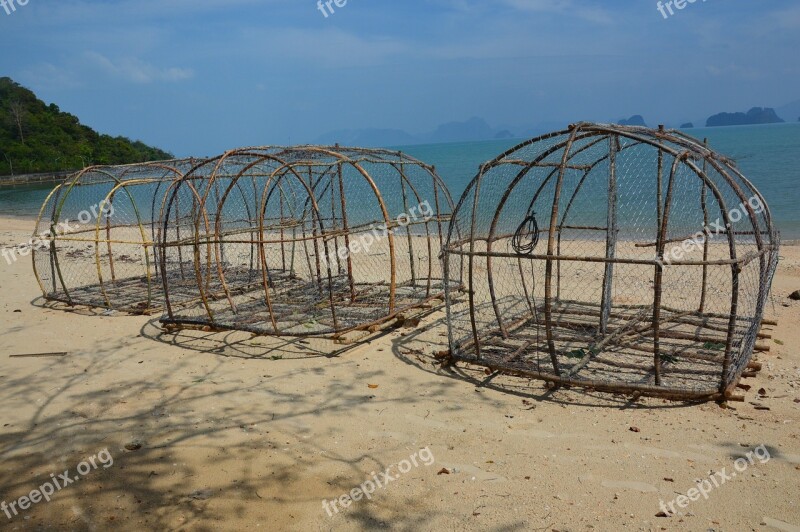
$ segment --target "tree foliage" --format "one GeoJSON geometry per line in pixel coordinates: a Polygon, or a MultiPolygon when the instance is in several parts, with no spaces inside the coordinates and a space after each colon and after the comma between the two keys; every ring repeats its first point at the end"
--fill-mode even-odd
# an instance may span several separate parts
{"type": "Polygon", "coordinates": [[[117,137],[98,133],[83,124],[73,115],[63,112],[54,104],[47,105],[31,91],[21,86],[8,77],[1,77],[0,82],[0,175],[46,172],[77,169],[94,164],[122,164],[169,159],[173,157],[170,153],[121,136],[117,137]]]}

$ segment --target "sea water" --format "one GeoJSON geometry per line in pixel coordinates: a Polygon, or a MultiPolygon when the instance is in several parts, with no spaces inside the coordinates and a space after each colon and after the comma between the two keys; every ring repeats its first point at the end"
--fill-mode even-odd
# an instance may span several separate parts
{"type": "MultiPolygon", "coordinates": [[[[734,160],[742,172],[764,196],[784,240],[800,239],[800,123],[687,129],[685,133],[702,140],[708,137],[710,148],[734,160]]],[[[436,166],[437,172],[447,185],[456,202],[470,182],[477,174],[480,164],[491,160],[523,141],[523,139],[411,146],[399,148],[410,155],[423,161],[436,166]]]]}
{"type": "MultiPolygon", "coordinates": [[[[689,129],[684,132],[700,139],[709,138],[710,147],[734,160],[742,171],[765,197],[784,240],[800,238],[800,123],[689,129]]],[[[422,161],[436,166],[437,171],[448,187],[456,202],[469,183],[477,174],[480,164],[491,160],[519,143],[524,139],[505,139],[479,142],[418,145],[397,148],[422,161]]],[[[38,185],[29,187],[9,188],[0,188],[0,215],[35,218],[51,187],[38,185]]]]}

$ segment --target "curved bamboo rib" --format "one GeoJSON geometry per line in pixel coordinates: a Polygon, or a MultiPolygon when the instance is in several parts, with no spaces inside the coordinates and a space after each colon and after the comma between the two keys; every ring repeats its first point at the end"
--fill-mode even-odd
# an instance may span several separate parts
{"type": "Polygon", "coordinates": [[[50,247],[48,255],[33,253],[34,271],[46,300],[138,313],[153,313],[160,305],[153,283],[155,275],[152,251],[158,217],[155,207],[155,194],[151,187],[171,182],[189,165],[187,160],[170,161],[116,166],[92,166],[79,171],[52,192],[45,201],[37,221],[36,233],[43,233],[46,210],[52,207],[48,230],[50,247]],[[130,251],[120,251],[121,246],[141,248],[141,266],[132,265],[138,260],[129,256],[130,251]],[[125,209],[117,209],[114,217],[103,216],[104,209],[112,209],[120,197],[124,198],[125,209]],[[103,271],[101,256],[104,252],[107,256],[111,286],[103,271]],[[43,275],[53,280],[53,286],[44,286],[43,275]],[[90,265],[82,261],[90,254],[93,258],[90,265]]]}
{"type": "Polygon", "coordinates": [[[483,165],[456,205],[444,249],[445,270],[457,271],[450,264],[460,258],[467,261],[468,304],[462,304],[451,290],[447,295],[448,336],[453,359],[482,364],[499,372],[603,390],[677,398],[728,398],[753,357],[781,241],[763,197],[729,159],[713,151],[704,142],[675,131],[603,124],[580,123],[524,142],[483,165]],[[550,212],[549,224],[539,229],[542,238],[547,234],[547,251],[525,253],[511,249],[512,231],[535,205],[550,212]],[[703,236],[702,242],[693,240],[696,233],[703,236]]]}
{"type": "Polygon", "coordinates": [[[165,300],[164,323],[208,326],[214,329],[239,329],[262,334],[296,336],[338,336],[353,330],[366,329],[442,296],[445,289],[444,274],[435,279],[434,262],[443,243],[442,220],[450,219],[454,202],[432,167],[394,151],[339,147],[299,146],[295,147],[249,147],[231,151],[192,167],[179,182],[183,185],[194,184],[197,194],[190,224],[175,223],[185,202],[174,186],[162,204],[158,248],[165,300]],[[429,220],[413,222],[402,239],[395,238],[402,213],[423,200],[438,207],[429,220]],[[194,257],[194,275],[186,275],[181,267],[183,253],[194,257]],[[191,235],[178,235],[178,228],[188,225],[191,235]],[[205,218],[212,222],[207,230],[202,227],[205,218]],[[425,231],[417,232],[413,228],[424,223],[425,231]],[[439,233],[430,230],[438,223],[439,233]]]}

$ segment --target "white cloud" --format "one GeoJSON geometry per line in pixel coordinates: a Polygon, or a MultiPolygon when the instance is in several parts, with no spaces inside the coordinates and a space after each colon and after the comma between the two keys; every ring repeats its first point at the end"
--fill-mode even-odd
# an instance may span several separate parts
{"type": "Polygon", "coordinates": [[[558,13],[564,15],[570,15],[591,22],[602,24],[608,24],[612,22],[613,18],[606,10],[596,7],[589,7],[577,4],[572,0],[502,0],[502,3],[508,7],[525,12],[541,12],[558,13]]]}
{"type": "Polygon", "coordinates": [[[135,83],[147,84],[160,81],[167,82],[175,82],[192,78],[194,74],[191,69],[174,67],[159,68],[136,58],[124,57],[114,61],[97,52],[85,52],[84,57],[89,65],[106,73],[109,77],[116,78],[135,83]]]}
{"type": "Polygon", "coordinates": [[[23,70],[19,75],[19,79],[23,84],[42,89],[71,89],[78,88],[82,86],[80,79],[67,70],[48,62],[44,62],[30,67],[23,70]]]}
{"type": "Polygon", "coordinates": [[[727,65],[710,65],[706,67],[707,72],[714,77],[723,77],[747,80],[757,80],[763,77],[760,71],[751,67],[744,67],[734,63],[731,63],[727,65]]]}
{"type": "Polygon", "coordinates": [[[319,66],[335,68],[373,66],[381,64],[393,56],[399,56],[411,50],[411,45],[400,40],[384,37],[364,37],[335,28],[322,30],[290,28],[266,31],[253,28],[242,32],[242,41],[237,43],[240,49],[252,51],[264,58],[264,50],[276,50],[275,54],[269,55],[274,59],[307,61],[319,66]]]}
{"type": "Polygon", "coordinates": [[[602,25],[610,24],[614,19],[608,11],[602,8],[590,5],[584,5],[573,0],[439,0],[435,0],[441,4],[446,6],[452,11],[472,16],[483,14],[490,17],[489,13],[496,11],[498,7],[529,14],[540,13],[549,13],[562,15],[602,25]]]}
{"type": "Polygon", "coordinates": [[[773,22],[782,28],[786,29],[795,30],[800,29],[800,6],[796,6],[790,8],[772,13],[771,17],[773,22]]]}
{"type": "Polygon", "coordinates": [[[228,10],[241,6],[255,6],[281,1],[279,0],[124,0],[101,2],[94,0],[60,0],[37,8],[37,16],[46,17],[49,21],[61,25],[68,23],[83,22],[88,19],[97,19],[106,21],[123,20],[127,23],[138,20],[157,18],[163,20],[172,17],[178,17],[183,18],[200,13],[228,10]]]}
{"type": "Polygon", "coordinates": [[[194,77],[193,69],[178,67],[158,67],[134,57],[124,57],[113,60],[98,52],[90,51],[67,60],[64,64],[58,65],[48,62],[36,64],[24,70],[18,77],[24,82],[38,88],[78,88],[86,85],[86,80],[96,80],[103,77],[109,80],[117,80],[137,84],[170,83],[183,81],[194,77]]]}

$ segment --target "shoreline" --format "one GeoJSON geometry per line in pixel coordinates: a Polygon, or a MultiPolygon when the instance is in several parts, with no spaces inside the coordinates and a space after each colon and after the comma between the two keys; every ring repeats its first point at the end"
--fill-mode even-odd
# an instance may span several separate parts
{"type": "MultiPolygon", "coordinates": [[[[445,311],[435,307],[423,313],[421,323],[388,328],[359,343],[344,345],[322,340],[261,337],[244,332],[164,331],[157,316],[137,316],[44,304],[28,260],[0,266],[2,333],[7,357],[0,375],[0,398],[7,412],[1,427],[3,500],[15,501],[49,480],[48,473],[74,469],[87,457],[107,450],[114,463],[14,517],[9,524],[70,529],[81,527],[130,531],[214,527],[225,529],[360,530],[394,524],[404,529],[634,529],[652,530],[751,529],[762,521],[800,524],[797,511],[795,486],[800,460],[800,306],[787,295],[800,287],[800,247],[783,252],[767,314],[779,324],[770,331],[770,351],[757,355],[763,371],[747,380],[746,402],[727,405],[679,403],[572,389],[548,390],[542,382],[485,373],[484,368],[461,363],[444,369],[435,357],[448,347],[445,311]],[[770,462],[752,464],[748,473],[673,517],[659,517],[659,501],[671,501],[711,470],[732,469],[734,457],[762,445],[773,453],[770,462]],[[323,505],[422,449],[429,449],[436,466],[412,468],[373,495],[329,516],[323,505]]],[[[34,222],[0,217],[4,239],[27,239],[34,222]]]]}

